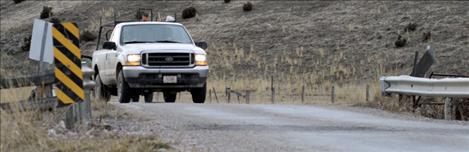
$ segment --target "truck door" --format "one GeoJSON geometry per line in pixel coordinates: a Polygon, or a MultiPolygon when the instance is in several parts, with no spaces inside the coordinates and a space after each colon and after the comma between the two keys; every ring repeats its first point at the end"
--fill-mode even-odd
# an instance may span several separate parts
{"type": "Polygon", "coordinates": [[[120,53],[122,52],[121,47],[119,41],[119,34],[115,34],[118,33],[115,29],[111,34],[109,41],[115,42],[116,44],[116,50],[113,50],[107,53],[106,56],[106,62],[107,76],[108,80],[107,81],[111,84],[116,84],[117,73],[116,72],[118,59],[117,58],[119,54],[120,53]]]}
{"type": "Polygon", "coordinates": [[[108,53],[107,54],[106,67],[107,65],[108,74],[107,72],[109,80],[108,81],[112,84],[116,84],[117,72],[116,74],[118,58],[119,53],[121,53],[121,50],[119,46],[117,46],[117,49],[112,51],[108,53]]]}
{"type": "Polygon", "coordinates": [[[108,54],[114,50],[101,49],[101,50],[96,51],[94,57],[96,61],[98,68],[100,76],[101,79],[103,84],[108,85],[110,84],[109,76],[109,68],[107,64],[108,60],[108,54]]]}

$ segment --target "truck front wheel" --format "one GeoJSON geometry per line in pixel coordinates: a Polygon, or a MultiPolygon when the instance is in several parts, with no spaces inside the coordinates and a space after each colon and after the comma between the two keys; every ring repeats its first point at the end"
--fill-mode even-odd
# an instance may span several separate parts
{"type": "Polygon", "coordinates": [[[117,80],[117,87],[118,101],[121,103],[129,103],[131,98],[131,92],[130,88],[124,78],[123,71],[120,71],[117,80]]]}
{"type": "Polygon", "coordinates": [[[206,83],[202,88],[198,88],[192,89],[191,90],[192,99],[194,103],[203,103],[205,102],[206,94],[206,83]]]}

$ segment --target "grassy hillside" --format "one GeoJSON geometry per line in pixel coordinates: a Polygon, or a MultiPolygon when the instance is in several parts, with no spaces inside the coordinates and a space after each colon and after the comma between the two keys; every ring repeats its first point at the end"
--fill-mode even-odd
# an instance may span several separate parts
{"type": "MultiPolygon", "coordinates": [[[[431,45],[437,52],[437,56],[440,62],[432,71],[448,73],[468,74],[469,56],[468,50],[469,42],[469,21],[468,2],[400,2],[386,1],[368,2],[358,1],[336,2],[314,2],[296,1],[292,2],[274,1],[254,1],[254,10],[250,12],[243,12],[241,7],[244,2],[238,1],[226,4],[221,1],[179,2],[141,2],[137,1],[125,2],[50,2],[27,1],[16,5],[11,1],[2,1],[1,20],[1,32],[2,54],[9,54],[20,55],[24,53],[17,48],[30,31],[32,19],[38,17],[43,6],[53,6],[54,16],[66,21],[76,21],[82,29],[96,31],[99,24],[99,18],[103,15],[105,23],[111,21],[113,12],[117,12],[120,19],[130,19],[134,17],[136,8],[150,6],[158,10],[162,16],[166,14],[178,13],[190,3],[198,10],[198,17],[181,21],[192,33],[196,40],[205,40],[211,45],[209,50],[213,75],[221,77],[238,76],[241,71],[248,71],[252,74],[243,76],[251,78],[256,76],[299,74],[312,75],[320,79],[333,80],[370,79],[384,72],[409,73],[414,51],[423,52],[426,45],[431,45]],[[394,43],[399,35],[407,39],[408,44],[401,48],[395,48],[394,43]],[[407,32],[403,30],[410,23],[414,23],[418,26],[415,31],[407,32]],[[431,39],[423,43],[423,33],[431,31],[431,39]]],[[[94,48],[93,43],[81,44],[87,55],[94,48]]],[[[4,63],[1,67],[9,67],[4,63]]]]}
{"type": "MultiPolygon", "coordinates": [[[[77,22],[80,28],[97,33],[100,19],[105,23],[113,20],[113,14],[117,13],[118,18],[123,20],[134,19],[136,10],[141,7],[154,8],[162,16],[178,13],[178,19],[183,9],[192,5],[199,11],[195,18],[180,20],[189,30],[196,40],[206,40],[209,44],[208,50],[211,69],[210,80],[215,87],[234,86],[245,87],[261,90],[270,85],[269,80],[271,76],[284,83],[280,86],[292,89],[304,84],[311,86],[330,86],[330,84],[357,84],[376,81],[379,76],[391,74],[410,74],[414,52],[419,51],[422,55],[427,44],[436,50],[436,55],[439,63],[430,70],[439,73],[462,74],[469,75],[469,2],[462,1],[444,2],[409,1],[405,2],[395,1],[347,1],[343,2],[335,1],[330,2],[324,1],[253,1],[253,10],[245,13],[241,8],[245,1],[234,1],[228,4],[222,1],[168,2],[130,1],[57,2],[26,1],[16,5],[11,1],[1,1],[1,44],[2,60],[1,70],[2,76],[19,73],[30,73],[36,66],[28,66],[35,61],[24,61],[28,53],[20,50],[23,38],[28,36],[31,30],[32,18],[38,18],[43,6],[53,6],[54,17],[67,21],[77,22]],[[406,46],[397,48],[395,43],[400,34],[407,42],[406,46]],[[405,30],[409,24],[416,24],[415,30],[405,30]],[[431,32],[431,37],[424,41],[424,33],[431,32]],[[17,63],[18,57],[23,62],[17,63]]],[[[85,54],[90,55],[95,47],[95,42],[85,42],[80,45],[85,54]]]]}

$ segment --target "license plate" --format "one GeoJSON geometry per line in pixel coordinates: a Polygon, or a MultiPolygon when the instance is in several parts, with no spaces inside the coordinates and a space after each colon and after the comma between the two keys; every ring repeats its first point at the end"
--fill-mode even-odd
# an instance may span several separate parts
{"type": "Polygon", "coordinates": [[[177,83],[177,76],[163,76],[163,83],[177,83]]]}

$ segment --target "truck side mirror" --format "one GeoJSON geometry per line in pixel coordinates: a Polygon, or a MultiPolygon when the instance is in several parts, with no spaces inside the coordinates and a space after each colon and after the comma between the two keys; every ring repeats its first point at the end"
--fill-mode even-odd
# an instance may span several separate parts
{"type": "Polygon", "coordinates": [[[195,42],[195,45],[205,50],[206,48],[207,50],[208,44],[206,42],[195,42]]]}
{"type": "Polygon", "coordinates": [[[116,48],[117,48],[115,43],[110,41],[107,41],[103,43],[103,49],[116,50],[116,48]]]}

